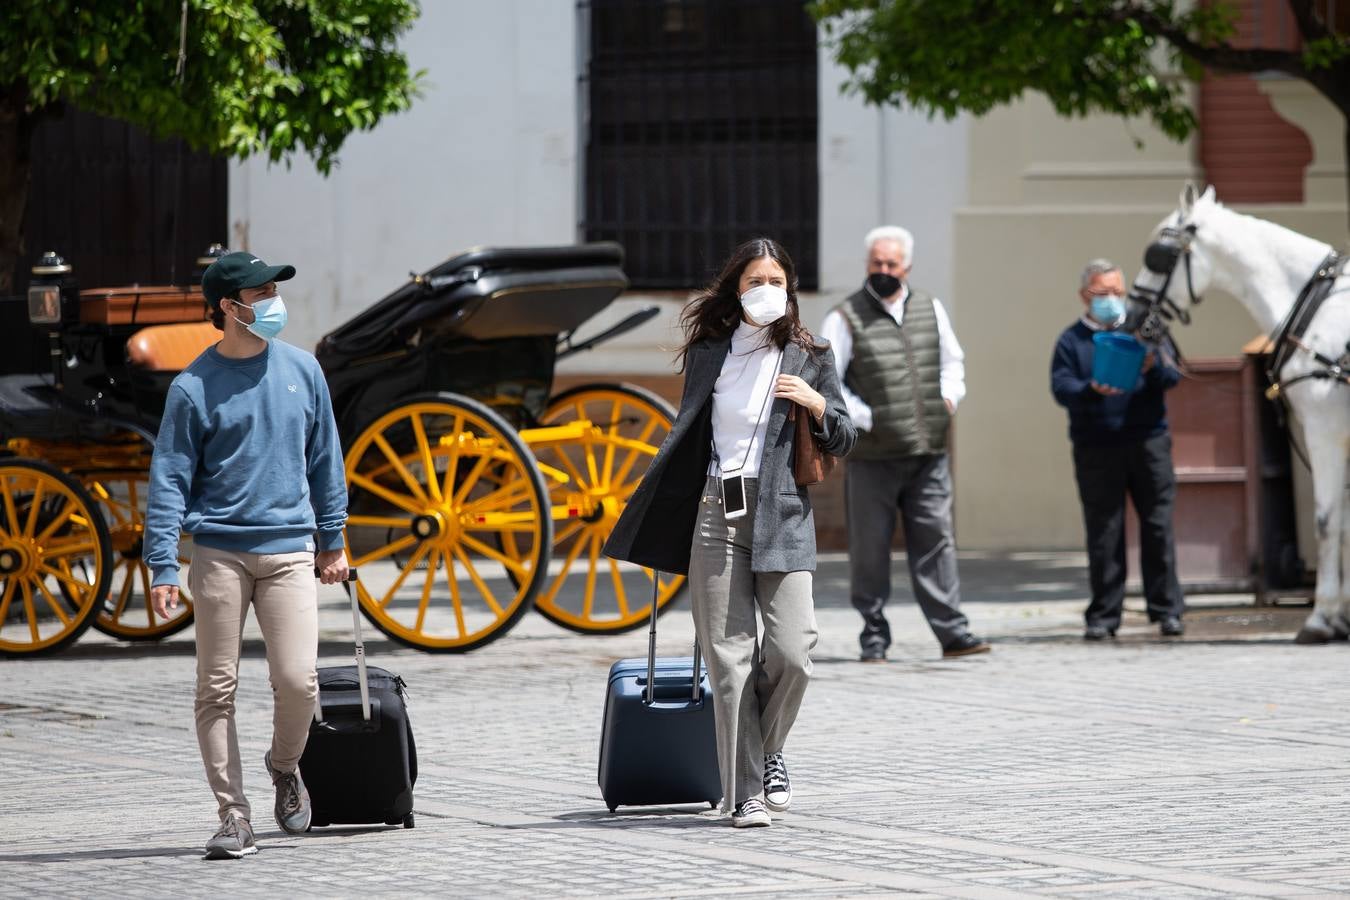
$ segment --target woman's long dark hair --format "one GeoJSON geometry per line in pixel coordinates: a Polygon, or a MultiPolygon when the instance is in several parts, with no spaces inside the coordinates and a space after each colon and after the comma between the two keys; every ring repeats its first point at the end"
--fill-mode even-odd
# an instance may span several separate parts
{"type": "Polygon", "coordinates": [[[770,340],[781,349],[793,341],[809,351],[816,347],[815,338],[801,325],[797,295],[798,281],[794,265],[785,249],[777,242],[768,238],[754,238],[737,247],[720,272],[686,307],[681,317],[685,339],[678,356],[680,371],[684,370],[690,348],[697,342],[728,337],[742,320],[742,307],[739,297],[739,280],[745,269],[755,260],[768,257],[781,266],[786,277],[787,313],[768,327],[770,340]]]}

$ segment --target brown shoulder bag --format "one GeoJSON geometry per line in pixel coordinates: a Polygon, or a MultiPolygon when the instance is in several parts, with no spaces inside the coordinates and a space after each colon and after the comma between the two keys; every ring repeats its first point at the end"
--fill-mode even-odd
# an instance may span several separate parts
{"type": "Polygon", "coordinates": [[[833,470],[837,462],[837,458],[825,452],[812,432],[812,417],[809,411],[800,408],[799,404],[793,403],[789,411],[788,420],[794,422],[794,452],[793,473],[797,486],[809,486],[823,482],[833,470]]]}

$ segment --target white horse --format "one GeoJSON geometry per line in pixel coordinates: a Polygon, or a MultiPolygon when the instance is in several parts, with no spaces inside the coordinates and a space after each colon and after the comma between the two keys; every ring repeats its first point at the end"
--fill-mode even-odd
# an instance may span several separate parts
{"type": "MultiPolygon", "coordinates": [[[[1267,334],[1276,331],[1333,250],[1330,245],[1269,222],[1229,210],[1215,200],[1212,186],[1199,196],[1189,183],[1182,193],[1179,208],[1156,228],[1145,268],[1135,279],[1133,293],[1153,297],[1187,322],[1192,304],[1212,285],[1240,299],[1267,334]],[[1170,278],[1156,270],[1171,257],[1174,263],[1170,278]]],[[[1318,543],[1315,607],[1296,637],[1298,643],[1324,643],[1350,635],[1350,496],[1345,485],[1350,447],[1350,386],[1330,361],[1350,372],[1350,276],[1343,275],[1330,284],[1330,292],[1301,337],[1287,347],[1293,353],[1278,373],[1281,391],[1301,428],[1312,471],[1318,543]]]]}

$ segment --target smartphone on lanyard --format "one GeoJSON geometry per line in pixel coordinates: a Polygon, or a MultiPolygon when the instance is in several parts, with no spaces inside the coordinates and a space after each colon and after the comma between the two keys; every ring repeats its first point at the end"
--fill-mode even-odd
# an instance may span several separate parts
{"type": "MultiPolygon", "coordinates": [[[[724,518],[729,520],[745,516],[747,512],[744,477],[739,474],[728,475],[723,471],[720,478],[723,512],[724,518]]],[[[773,383],[781,366],[782,356],[781,351],[775,361],[773,376],[772,376],[753,429],[750,445],[746,450],[746,458],[742,459],[741,464],[731,471],[739,473],[744,467],[749,454],[754,447],[754,435],[758,430],[773,397],[773,383]]],[[[713,454],[718,456],[714,441],[713,454]]]]}
{"type": "Polygon", "coordinates": [[[744,486],[744,478],[738,475],[723,477],[721,481],[723,514],[726,519],[743,517],[747,510],[744,486]]]}

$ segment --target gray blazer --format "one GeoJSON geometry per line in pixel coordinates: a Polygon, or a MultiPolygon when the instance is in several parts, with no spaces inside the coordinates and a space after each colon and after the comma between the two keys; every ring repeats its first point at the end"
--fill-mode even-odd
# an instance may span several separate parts
{"type": "MultiPolygon", "coordinates": [[[[730,337],[693,344],[687,357],[685,382],[679,413],[669,433],[608,538],[603,552],[612,558],[629,561],[667,573],[687,574],[697,518],[711,456],[712,428],[712,393],[730,347],[730,337]]],[[[771,403],[760,467],[752,547],[752,571],[759,572],[815,571],[816,563],[816,533],[808,489],[796,485],[792,470],[794,429],[784,427],[791,401],[779,397],[771,403]]],[[[827,453],[840,457],[848,455],[858,437],[842,398],[832,352],[826,345],[813,354],[790,342],[782,354],[781,373],[800,376],[826,399],[824,423],[814,432],[827,453]]]]}

